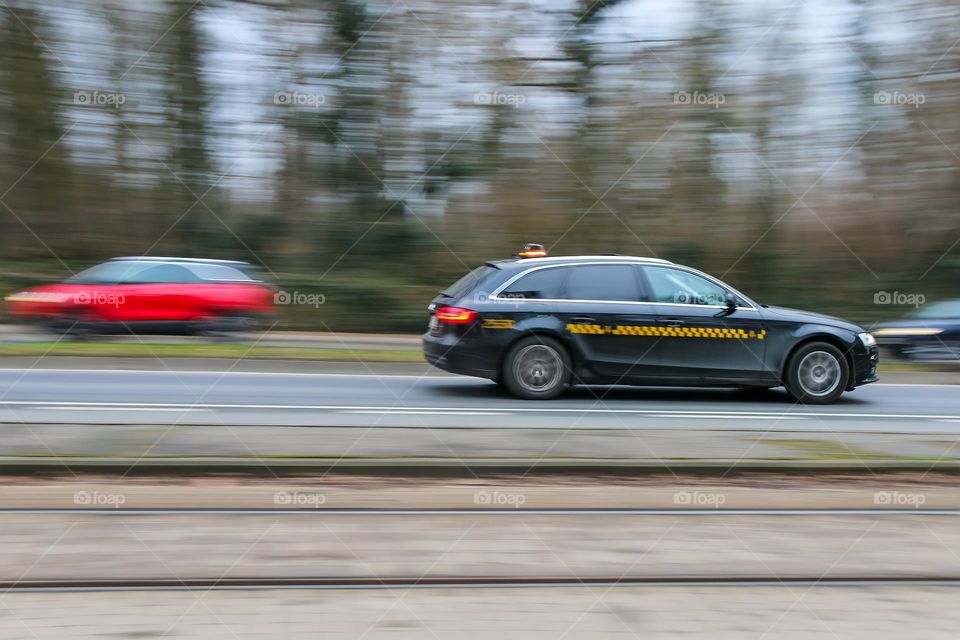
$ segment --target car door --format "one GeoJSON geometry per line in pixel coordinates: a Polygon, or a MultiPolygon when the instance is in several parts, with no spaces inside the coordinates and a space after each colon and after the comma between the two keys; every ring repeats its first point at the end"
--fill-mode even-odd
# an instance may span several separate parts
{"type": "Polygon", "coordinates": [[[141,301],[135,283],[139,274],[153,265],[148,262],[123,260],[109,262],[93,268],[81,274],[76,279],[89,284],[84,293],[90,301],[98,304],[99,318],[107,322],[123,324],[135,323],[142,318],[141,301]]]}
{"type": "Polygon", "coordinates": [[[562,292],[558,311],[567,332],[588,365],[596,374],[612,382],[651,378],[657,376],[658,360],[657,338],[647,329],[655,324],[656,308],[645,302],[640,278],[635,265],[630,263],[588,263],[573,265],[562,292]]]}
{"type": "Polygon", "coordinates": [[[688,269],[663,265],[644,265],[642,269],[651,297],[657,308],[657,333],[661,338],[659,346],[661,371],[665,380],[692,382],[754,380],[760,377],[763,370],[766,331],[759,313],[754,306],[737,295],[738,305],[731,314],[726,309],[727,292],[736,294],[712,279],[688,269]]]}
{"type": "Polygon", "coordinates": [[[159,327],[171,323],[183,322],[192,319],[194,311],[195,288],[200,279],[183,266],[169,263],[159,263],[147,267],[134,274],[122,283],[125,300],[125,321],[155,324],[159,327]]]}

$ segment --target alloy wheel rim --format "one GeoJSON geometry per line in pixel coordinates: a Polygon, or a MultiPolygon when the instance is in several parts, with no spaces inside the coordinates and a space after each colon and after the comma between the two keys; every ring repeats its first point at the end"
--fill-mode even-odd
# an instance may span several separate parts
{"type": "Polygon", "coordinates": [[[539,392],[551,389],[560,382],[563,372],[563,363],[558,353],[550,347],[540,344],[535,344],[522,348],[515,360],[514,371],[516,380],[528,391],[539,392]]]}
{"type": "Polygon", "coordinates": [[[822,397],[831,394],[839,386],[841,377],[841,368],[840,363],[834,355],[824,351],[814,351],[803,357],[798,368],[798,378],[800,386],[806,395],[814,397],[822,397]]]}

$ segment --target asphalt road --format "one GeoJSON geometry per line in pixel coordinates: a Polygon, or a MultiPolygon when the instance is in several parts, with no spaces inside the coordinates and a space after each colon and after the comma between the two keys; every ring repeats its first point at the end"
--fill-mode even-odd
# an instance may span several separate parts
{"type": "Polygon", "coordinates": [[[960,433],[960,387],[949,385],[877,384],[857,389],[832,406],[806,406],[793,403],[781,389],[748,394],[736,390],[608,387],[577,388],[558,400],[543,402],[514,400],[490,381],[443,375],[224,372],[33,369],[0,369],[0,421],[22,423],[306,425],[347,427],[434,426],[551,428],[658,429],[683,428],[773,431],[782,430],[878,431],[896,433],[960,433]]]}

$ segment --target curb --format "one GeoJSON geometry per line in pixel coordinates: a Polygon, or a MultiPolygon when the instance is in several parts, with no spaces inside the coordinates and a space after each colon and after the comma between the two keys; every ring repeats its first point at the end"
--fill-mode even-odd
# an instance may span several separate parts
{"type": "Polygon", "coordinates": [[[275,459],[271,458],[221,457],[211,458],[169,457],[159,458],[66,456],[62,458],[50,457],[0,457],[0,474],[27,473],[45,473],[66,469],[81,469],[86,472],[123,473],[152,473],[166,471],[172,474],[233,471],[250,474],[273,475],[299,473],[337,472],[383,475],[441,475],[472,476],[477,474],[559,472],[596,472],[600,470],[615,474],[660,475],[679,470],[688,475],[727,475],[753,472],[806,474],[819,472],[863,474],[917,471],[948,473],[960,472],[960,459],[931,460],[898,460],[840,461],[752,459],[747,461],[726,459],[661,461],[646,459],[601,459],[447,458],[339,458],[333,457],[275,459]]]}

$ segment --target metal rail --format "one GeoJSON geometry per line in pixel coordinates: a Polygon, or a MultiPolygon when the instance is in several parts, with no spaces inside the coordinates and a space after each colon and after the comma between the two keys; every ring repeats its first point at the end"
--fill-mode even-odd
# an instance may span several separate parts
{"type": "Polygon", "coordinates": [[[740,516],[960,516],[960,508],[688,508],[458,508],[327,508],[322,506],[315,508],[73,508],[0,508],[0,515],[107,515],[112,516],[197,515],[302,516],[376,516],[389,515],[412,516],[483,516],[490,515],[531,516],[604,516],[740,516]]]}
{"type": "Polygon", "coordinates": [[[624,577],[604,576],[587,577],[567,576],[449,576],[427,577],[258,577],[212,578],[125,578],[85,579],[79,578],[0,581],[0,592],[28,592],[172,590],[177,591],[206,590],[323,589],[410,589],[441,588],[445,589],[484,588],[543,588],[677,586],[704,586],[727,587],[766,586],[782,587],[795,586],[821,587],[838,586],[882,586],[887,585],[960,587],[960,575],[876,575],[872,576],[840,575],[822,577],[798,575],[774,577],[767,575],[652,575],[624,577]]]}

